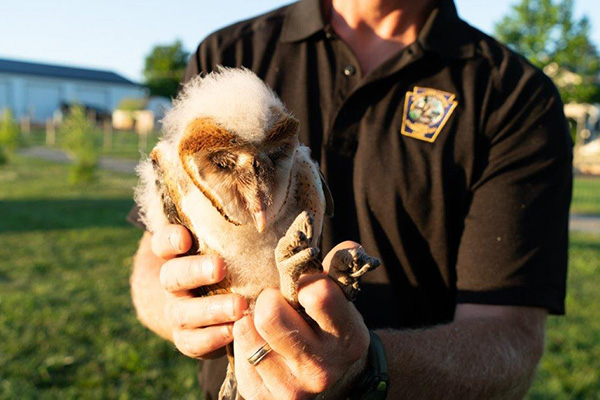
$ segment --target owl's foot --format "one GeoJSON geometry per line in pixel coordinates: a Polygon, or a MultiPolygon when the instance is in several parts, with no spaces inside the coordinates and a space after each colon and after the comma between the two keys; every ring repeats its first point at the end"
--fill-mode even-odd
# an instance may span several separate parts
{"type": "Polygon", "coordinates": [[[319,251],[317,247],[312,246],[313,242],[313,228],[314,220],[311,214],[306,211],[302,211],[296,218],[286,233],[279,241],[275,251],[275,256],[280,278],[280,289],[282,294],[290,304],[296,308],[299,308],[298,299],[298,279],[302,274],[312,270],[317,271],[323,269],[317,258],[319,251]]]}
{"type": "Polygon", "coordinates": [[[344,292],[347,298],[351,301],[355,300],[360,290],[359,285],[359,278],[366,273],[378,267],[381,264],[379,260],[368,255],[362,247],[356,248],[339,250],[333,255],[328,273],[331,278],[336,281],[344,292]]]}

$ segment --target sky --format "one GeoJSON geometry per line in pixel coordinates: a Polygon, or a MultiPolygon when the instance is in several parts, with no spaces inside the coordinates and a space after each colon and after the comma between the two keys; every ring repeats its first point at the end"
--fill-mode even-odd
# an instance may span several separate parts
{"type": "MultiPolygon", "coordinates": [[[[162,0],[133,1],[129,0],[102,0],[98,1],[66,0],[0,0],[0,58],[109,70],[116,72],[136,82],[141,82],[144,58],[155,44],[167,44],[180,39],[188,51],[193,51],[201,40],[214,30],[288,4],[291,0],[176,0],[169,2],[162,0]]],[[[455,0],[460,16],[472,25],[490,34],[496,22],[509,11],[516,0],[455,0]]],[[[592,39],[600,48],[600,8],[597,4],[598,0],[575,0],[575,17],[587,15],[593,25],[592,39]]]]}

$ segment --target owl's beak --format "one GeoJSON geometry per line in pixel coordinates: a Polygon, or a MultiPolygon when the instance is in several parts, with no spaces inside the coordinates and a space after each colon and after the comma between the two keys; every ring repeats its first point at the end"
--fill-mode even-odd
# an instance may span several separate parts
{"type": "Polygon", "coordinates": [[[261,210],[259,211],[254,213],[253,216],[256,228],[259,233],[263,232],[266,226],[267,221],[266,216],[266,210],[261,210]]]}
{"type": "Polygon", "coordinates": [[[267,200],[264,194],[259,191],[258,195],[254,204],[258,206],[253,210],[252,214],[255,224],[255,226],[258,232],[261,233],[263,232],[267,225],[267,200]]]}

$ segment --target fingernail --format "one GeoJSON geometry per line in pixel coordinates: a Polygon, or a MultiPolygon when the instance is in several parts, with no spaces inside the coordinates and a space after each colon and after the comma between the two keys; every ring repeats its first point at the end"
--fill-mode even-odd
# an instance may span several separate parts
{"type": "Polygon", "coordinates": [[[173,248],[174,249],[178,251],[180,250],[180,242],[181,242],[179,234],[176,232],[172,232],[169,236],[169,242],[173,248]]]}
{"type": "Polygon", "coordinates": [[[207,277],[211,277],[212,280],[216,279],[216,271],[212,260],[210,257],[206,257],[203,262],[202,267],[203,274],[207,277]]]}

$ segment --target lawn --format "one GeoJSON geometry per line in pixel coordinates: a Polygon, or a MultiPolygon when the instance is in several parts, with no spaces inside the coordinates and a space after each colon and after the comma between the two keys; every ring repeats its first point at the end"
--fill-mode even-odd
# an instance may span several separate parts
{"type": "Polygon", "coordinates": [[[573,199],[571,208],[571,212],[576,213],[600,216],[600,177],[582,176],[576,176],[574,181],[573,194],[573,199]]]}
{"type": "Polygon", "coordinates": [[[136,179],[132,176],[103,172],[98,182],[84,187],[72,188],[67,186],[67,168],[62,165],[16,158],[14,165],[0,168],[0,356],[0,399],[120,399],[199,398],[196,383],[196,362],[180,355],[173,346],[159,339],[139,325],[129,298],[128,276],[140,232],[125,222],[125,216],[132,204],[131,189],[136,179]]]}
{"type": "Polygon", "coordinates": [[[572,234],[570,248],[570,265],[566,305],[567,315],[560,317],[550,317],[547,326],[546,351],[528,399],[543,400],[585,400],[600,399],[600,234],[572,234]]]}
{"type": "MultiPolygon", "coordinates": [[[[138,324],[130,301],[128,280],[132,258],[140,233],[123,220],[131,205],[131,188],[136,181],[133,176],[102,172],[98,183],[76,188],[67,186],[67,166],[17,157],[12,165],[0,167],[0,329],[0,399],[174,399],[197,398],[196,363],[178,354],[174,346],[159,339],[138,324]]],[[[547,350],[528,399],[600,399],[600,235],[573,234],[571,238],[571,265],[566,317],[550,317],[548,325],[547,350]]]]}

